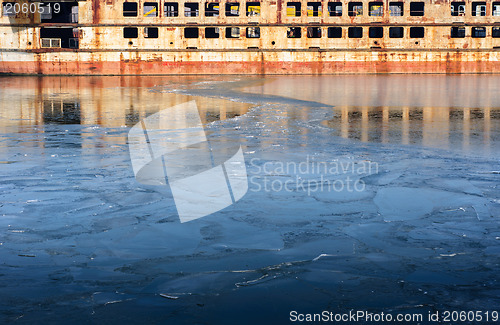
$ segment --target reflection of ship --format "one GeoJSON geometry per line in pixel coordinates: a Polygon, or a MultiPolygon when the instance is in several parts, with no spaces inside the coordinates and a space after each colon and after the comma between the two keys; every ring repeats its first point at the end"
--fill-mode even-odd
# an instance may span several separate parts
{"type": "Polygon", "coordinates": [[[111,75],[140,74],[321,74],[344,73],[451,73],[500,72],[499,52],[500,44],[500,2],[413,1],[409,2],[355,1],[256,1],[158,1],[130,1],[116,0],[60,1],[42,2],[24,0],[0,1],[3,7],[0,22],[0,73],[37,74],[107,74],[111,75]]]}

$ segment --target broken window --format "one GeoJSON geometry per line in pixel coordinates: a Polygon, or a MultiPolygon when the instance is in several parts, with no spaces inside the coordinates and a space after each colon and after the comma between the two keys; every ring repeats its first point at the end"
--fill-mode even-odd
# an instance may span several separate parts
{"type": "Polygon", "coordinates": [[[307,27],[307,37],[310,38],[321,38],[322,34],[321,32],[321,28],[319,27],[307,27]]]}
{"type": "Polygon", "coordinates": [[[372,38],[383,38],[383,27],[370,27],[369,30],[369,37],[372,38]]]}
{"type": "Polygon", "coordinates": [[[500,27],[492,27],[492,37],[495,38],[500,38],[500,27]]]}
{"type": "Polygon", "coordinates": [[[260,27],[247,27],[246,30],[246,37],[249,38],[260,38],[260,27]]]}
{"type": "Polygon", "coordinates": [[[410,16],[424,16],[424,2],[411,2],[410,5],[410,16]]]}
{"type": "Polygon", "coordinates": [[[330,38],[342,38],[342,28],[340,27],[328,27],[327,32],[327,37],[330,38]]]}
{"type": "Polygon", "coordinates": [[[137,2],[124,2],[123,5],[123,16],[126,17],[137,17],[138,13],[138,6],[137,2]]]}
{"type": "Polygon", "coordinates": [[[465,27],[451,27],[451,38],[464,38],[465,36],[465,27]]]}
{"type": "Polygon", "coordinates": [[[452,2],[451,5],[451,15],[454,16],[465,16],[465,2],[452,2]]]}
{"type": "Polygon", "coordinates": [[[187,38],[198,38],[199,36],[199,29],[196,27],[188,27],[184,28],[184,37],[187,38]]]}
{"type": "Polygon", "coordinates": [[[41,20],[42,23],[78,23],[78,2],[50,2],[42,5],[41,6],[43,9],[41,20]]]}
{"type": "Polygon", "coordinates": [[[369,16],[376,16],[380,17],[383,16],[383,2],[370,2],[369,5],[369,16]]]}
{"type": "Polygon", "coordinates": [[[15,2],[4,2],[2,8],[2,16],[5,17],[15,17],[16,15],[14,8],[14,6],[15,2]]]}
{"type": "Polygon", "coordinates": [[[495,16],[500,16],[500,2],[493,2],[492,7],[492,15],[495,16]]]}
{"type": "Polygon", "coordinates": [[[389,37],[392,38],[403,38],[404,36],[404,28],[402,27],[389,27],[389,37]]]}
{"type": "Polygon", "coordinates": [[[287,30],[287,38],[301,38],[301,28],[299,27],[289,27],[287,30]]]}
{"type": "Polygon", "coordinates": [[[350,2],[348,5],[348,15],[351,16],[362,16],[363,14],[363,6],[362,2],[350,2]]]}
{"type": "Polygon", "coordinates": [[[329,16],[342,16],[342,3],[340,2],[328,2],[328,8],[329,16]]]}
{"type": "Polygon", "coordinates": [[[472,37],[475,38],[485,38],[486,36],[486,28],[484,27],[472,27],[472,37]]]}
{"type": "Polygon", "coordinates": [[[218,2],[209,2],[205,4],[205,16],[208,17],[218,17],[219,15],[219,9],[220,7],[218,2]]]}
{"type": "Polygon", "coordinates": [[[260,6],[260,2],[247,2],[246,5],[246,14],[248,17],[259,16],[260,16],[260,12],[261,8],[260,6]]]}
{"type": "Polygon", "coordinates": [[[185,12],[185,17],[198,17],[199,15],[199,3],[188,2],[190,3],[184,3],[185,9],[184,14],[185,12]]]}
{"type": "Polygon", "coordinates": [[[424,38],[424,34],[425,32],[424,27],[410,27],[410,38],[424,38]]]}
{"type": "Polygon", "coordinates": [[[348,37],[351,38],[362,38],[363,36],[363,28],[361,27],[349,27],[348,30],[348,37]]]}
{"type": "Polygon", "coordinates": [[[206,28],[205,29],[205,38],[209,39],[213,39],[221,37],[220,36],[220,31],[218,27],[208,27],[206,28]]]}
{"type": "Polygon", "coordinates": [[[123,30],[123,37],[126,38],[138,38],[138,28],[136,27],[125,27],[123,30]]]}
{"type": "Polygon", "coordinates": [[[159,29],[156,27],[146,27],[145,26],[144,31],[145,38],[158,38],[159,34],[159,29]]]}
{"type": "Polygon", "coordinates": [[[240,5],[238,2],[235,2],[231,3],[226,3],[226,11],[225,9],[226,16],[230,17],[239,16],[240,9],[240,5]]]}
{"type": "Polygon", "coordinates": [[[486,2],[472,2],[472,16],[486,16],[486,2]]]}
{"type": "Polygon", "coordinates": [[[315,17],[322,16],[322,9],[321,2],[308,2],[307,5],[307,16],[311,17],[315,17]]]}
{"type": "Polygon", "coordinates": [[[404,10],[404,3],[402,2],[390,2],[389,5],[389,12],[390,16],[403,16],[404,10]]]}
{"type": "Polygon", "coordinates": [[[240,28],[238,27],[227,27],[226,30],[226,38],[239,38],[240,36],[240,28]]]}
{"type": "Polygon", "coordinates": [[[158,15],[158,3],[156,2],[145,2],[144,5],[144,17],[157,17],[158,15]]]}
{"type": "Polygon", "coordinates": [[[179,4],[175,2],[165,2],[164,5],[164,13],[165,17],[178,17],[179,15],[179,4]]]}
{"type": "Polygon", "coordinates": [[[78,43],[79,31],[77,28],[73,28],[49,27],[44,27],[40,29],[40,35],[42,47],[47,47],[70,48],[78,48],[78,43]]]}
{"type": "Polygon", "coordinates": [[[299,2],[288,2],[287,5],[287,16],[292,17],[300,17],[301,15],[301,3],[299,2]]]}

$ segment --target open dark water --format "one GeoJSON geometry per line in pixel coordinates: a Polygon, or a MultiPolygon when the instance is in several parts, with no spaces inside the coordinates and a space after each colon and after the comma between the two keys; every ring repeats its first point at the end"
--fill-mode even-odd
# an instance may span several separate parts
{"type": "MultiPolygon", "coordinates": [[[[452,311],[481,311],[484,321],[446,322],[450,324],[493,324],[492,316],[500,307],[500,76],[479,75],[455,76],[424,76],[226,77],[178,77],[22,78],[0,78],[0,323],[121,324],[290,324],[290,312],[305,313],[364,311],[373,313],[423,315],[423,321],[387,322],[394,324],[439,324],[427,321],[428,313],[452,311]],[[165,108],[195,100],[208,137],[221,148],[243,146],[250,189],[241,200],[219,212],[187,223],[180,223],[169,186],[144,186],[134,179],[127,141],[128,130],[143,119],[165,108]],[[354,191],[347,188],[348,179],[359,185],[354,191]]],[[[348,324],[371,323],[362,319],[348,324]]]]}

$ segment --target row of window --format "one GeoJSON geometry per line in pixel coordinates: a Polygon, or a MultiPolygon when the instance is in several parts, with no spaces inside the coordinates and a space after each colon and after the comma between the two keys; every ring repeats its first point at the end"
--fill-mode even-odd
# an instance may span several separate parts
{"type": "MultiPolygon", "coordinates": [[[[197,2],[185,2],[183,14],[186,17],[198,17],[200,14],[200,4],[197,2]]],[[[143,17],[158,17],[159,11],[159,7],[158,2],[145,2],[143,9],[143,17]]],[[[179,3],[175,2],[164,2],[164,17],[178,17],[180,12],[179,9],[179,3]]],[[[123,5],[123,17],[138,17],[138,6],[137,2],[125,2],[123,5]]],[[[219,17],[220,7],[219,2],[205,3],[204,13],[206,17],[219,17]]],[[[225,15],[229,17],[236,17],[240,16],[240,4],[236,2],[225,3],[225,15]]],[[[260,16],[260,2],[246,2],[246,16],[260,16]]]]}
{"type": "MultiPolygon", "coordinates": [[[[205,38],[209,39],[220,38],[223,30],[225,37],[233,39],[241,37],[240,27],[227,27],[223,28],[217,27],[205,27],[205,38]]],[[[305,27],[305,35],[309,38],[322,38],[324,28],[319,27],[305,27]]],[[[347,38],[362,38],[366,28],[362,27],[347,27],[347,38]]],[[[343,27],[326,27],[326,36],[329,38],[342,38],[343,34],[343,27]]],[[[200,28],[196,27],[184,27],[183,32],[184,38],[200,38],[200,28]]],[[[384,27],[376,27],[368,27],[368,38],[384,38],[384,27]]],[[[404,27],[388,27],[388,34],[389,38],[404,38],[404,27]]],[[[409,27],[409,38],[424,38],[425,34],[425,27],[409,27]]],[[[139,37],[139,27],[125,27],[123,30],[123,37],[129,39],[139,37]]],[[[261,34],[260,27],[246,27],[244,35],[248,38],[260,38],[261,34]]],[[[287,38],[302,38],[303,27],[289,27],[287,30],[287,38]]],[[[450,38],[464,38],[466,35],[466,27],[451,27],[450,38]]],[[[470,36],[474,38],[482,38],[486,37],[486,27],[472,27],[470,36]]],[[[159,33],[157,27],[145,27],[144,32],[144,38],[158,38],[159,33]]],[[[491,37],[500,38],[500,27],[492,27],[491,37]]]]}

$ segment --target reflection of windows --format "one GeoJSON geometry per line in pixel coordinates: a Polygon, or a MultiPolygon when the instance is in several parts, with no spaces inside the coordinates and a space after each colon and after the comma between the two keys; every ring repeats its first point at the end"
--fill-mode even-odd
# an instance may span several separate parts
{"type": "Polygon", "coordinates": [[[410,38],[423,38],[425,32],[424,27],[410,27],[410,38]]]}
{"type": "Polygon", "coordinates": [[[383,38],[383,27],[370,27],[369,30],[369,37],[372,38],[383,38]]]}
{"type": "Polygon", "coordinates": [[[340,2],[328,2],[328,8],[329,16],[342,16],[342,3],[340,2]]]}
{"type": "Polygon", "coordinates": [[[239,16],[240,6],[240,4],[236,2],[232,2],[234,3],[226,3],[226,8],[225,12],[227,17],[239,16]]]}
{"type": "Polygon", "coordinates": [[[261,11],[260,3],[258,2],[247,2],[246,5],[246,15],[250,17],[255,16],[260,16],[260,9],[261,11]]]}
{"type": "Polygon", "coordinates": [[[246,30],[246,37],[249,38],[260,38],[260,27],[247,27],[246,30]]]}
{"type": "Polygon", "coordinates": [[[184,28],[184,37],[187,38],[198,38],[199,36],[199,29],[196,27],[186,27],[188,28],[184,28]]]}
{"type": "Polygon", "coordinates": [[[158,28],[156,27],[146,27],[144,30],[145,38],[158,38],[159,32],[158,28]]]}
{"type": "Polygon", "coordinates": [[[392,38],[403,38],[404,36],[404,28],[402,27],[390,27],[389,30],[389,37],[392,38]]]}
{"type": "Polygon", "coordinates": [[[472,5],[472,16],[486,16],[486,2],[473,2],[472,5]]]}
{"type": "Polygon", "coordinates": [[[493,27],[492,30],[492,37],[495,38],[500,38],[500,27],[493,27]]]}
{"type": "Polygon", "coordinates": [[[179,4],[175,2],[165,2],[164,7],[164,11],[165,17],[178,17],[179,15],[179,4]]]}
{"type": "Polygon", "coordinates": [[[424,2],[411,2],[410,5],[410,16],[424,16],[424,2]]]}
{"type": "Polygon", "coordinates": [[[321,2],[308,2],[307,5],[307,16],[312,17],[322,16],[322,9],[321,2]]]}
{"type": "Polygon", "coordinates": [[[301,28],[299,27],[289,27],[287,30],[287,38],[301,38],[301,28]]]}
{"type": "Polygon", "coordinates": [[[210,2],[205,4],[205,16],[208,17],[218,17],[219,15],[219,9],[220,7],[218,2],[210,2]]]}
{"type": "Polygon", "coordinates": [[[138,28],[136,27],[125,27],[123,30],[123,37],[126,38],[137,38],[138,36],[138,28]]]}
{"type": "MultiPolygon", "coordinates": [[[[138,13],[138,7],[137,2],[127,2],[123,3],[123,16],[126,17],[137,17],[138,13]]],[[[46,18],[41,18],[44,19],[48,19],[46,18]]]]}
{"type": "Polygon", "coordinates": [[[361,27],[349,27],[348,30],[348,37],[351,38],[362,38],[363,34],[363,28],[361,27]]]}
{"type": "Polygon", "coordinates": [[[454,16],[465,16],[465,2],[451,2],[451,15],[454,16]]]}
{"type": "Polygon", "coordinates": [[[205,38],[209,39],[213,39],[221,37],[220,36],[220,32],[218,27],[208,27],[206,28],[205,29],[205,38]]]}
{"type": "Polygon", "coordinates": [[[350,2],[348,5],[348,15],[351,16],[362,16],[363,14],[363,6],[362,2],[350,2]]]}
{"type": "Polygon", "coordinates": [[[81,115],[80,102],[75,100],[49,99],[51,100],[43,100],[43,117],[44,123],[63,124],[81,124],[81,115]]]}
{"type": "Polygon", "coordinates": [[[321,28],[319,27],[307,27],[307,37],[310,38],[321,38],[322,34],[321,32],[321,28]]]}
{"type": "Polygon", "coordinates": [[[451,30],[451,37],[454,38],[464,38],[465,36],[465,27],[452,27],[451,30]]]}
{"type": "Polygon", "coordinates": [[[156,2],[145,2],[144,5],[144,17],[157,17],[158,15],[158,3],[156,2]]]}
{"type": "Polygon", "coordinates": [[[227,27],[226,30],[226,38],[239,38],[240,36],[240,28],[238,27],[227,27]]]}
{"type": "Polygon", "coordinates": [[[402,2],[390,2],[389,5],[389,10],[390,16],[403,16],[404,9],[404,3],[402,2]]]}
{"type": "Polygon", "coordinates": [[[486,36],[486,28],[484,27],[472,27],[472,37],[475,38],[485,38],[486,36]]]}
{"type": "Polygon", "coordinates": [[[375,16],[379,17],[383,16],[383,2],[370,2],[369,5],[369,16],[375,16]]]}
{"type": "Polygon", "coordinates": [[[184,14],[185,12],[185,17],[198,17],[199,13],[199,3],[194,3],[190,2],[184,4],[185,8],[184,14]]]}
{"type": "Polygon", "coordinates": [[[342,38],[342,28],[340,27],[328,27],[327,33],[327,37],[330,38],[342,38]]]}
{"type": "Polygon", "coordinates": [[[287,16],[292,17],[300,17],[301,15],[301,3],[299,2],[288,2],[287,5],[287,16]]]}

